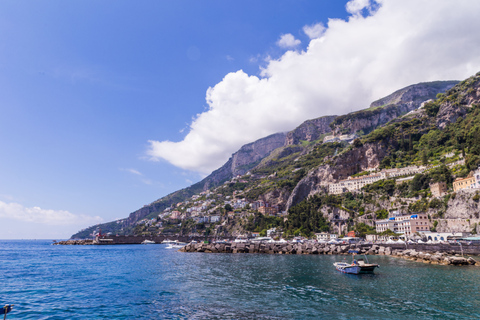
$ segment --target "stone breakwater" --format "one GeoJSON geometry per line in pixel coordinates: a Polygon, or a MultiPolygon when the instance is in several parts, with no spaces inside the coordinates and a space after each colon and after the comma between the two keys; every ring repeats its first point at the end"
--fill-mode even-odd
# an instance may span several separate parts
{"type": "Polygon", "coordinates": [[[475,265],[480,266],[480,263],[471,257],[466,258],[457,253],[454,249],[447,251],[435,251],[431,252],[423,251],[418,251],[414,248],[407,249],[404,247],[403,249],[386,245],[357,245],[353,244],[347,245],[322,244],[314,243],[301,244],[297,243],[292,244],[260,243],[246,242],[248,243],[214,243],[210,244],[202,243],[191,243],[180,249],[180,252],[228,253],[253,253],[276,254],[327,254],[334,255],[349,254],[348,250],[358,250],[359,254],[376,255],[386,255],[405,258],[411,260],[426,263],[448,265],[475,265]]]}
{"type": "Polygon", "coordinates": [[[56,245],[92,245],[96,244],[94,240],[86,239],[88,240],[74,240],[56,241],[53,243],[51,244],[56,245]]]}

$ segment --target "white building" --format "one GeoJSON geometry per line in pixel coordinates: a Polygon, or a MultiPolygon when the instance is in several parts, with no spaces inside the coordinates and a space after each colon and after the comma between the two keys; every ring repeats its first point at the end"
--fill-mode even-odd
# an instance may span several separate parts
{"type": "Polygon", "coordinates": [[[406,238],[410,237],[417,232],[422,232],[430,231],[431,224],[426,213],[418,213],[416,214],[395,216],[388,219],[376,221],[376,232],[379,233],[386,231],[388,229],[398,234],[403,234],[406,238]]]}
{"type": "Polygon", "coordinates": [[[267,232],[267,237],[272,237],[276,232],[276,228],[270,228],[272,229],[268,229],[267,232]]]}
{"type": "Polygon", "coordinates": [[[332,234],[324,232],[320,232],[322,233],[316,233],[317,241],[327,241],[338,238],[337,237],[337,234],[332,234]]]}
{"type": "Polygon", "coordinates": [[[359,190],[363,187],[367,185],[386,178],[386,174],[382,172],[376,173],[368,175],[356,177],[349,177],[344,180],[340,180],[339,182],[330,184],[329,187],[329,193],[334,194],[339,194],[348,191],[352,191],[359,190]]]}
{"type": "Polygon", "coordinates": [[[339,138],[334,136],[335,135],[329,135],[331,136],[326,136],[323,141],[323,143],[333,142],[337,141],[341,141],[340,140],[339,138]]]}

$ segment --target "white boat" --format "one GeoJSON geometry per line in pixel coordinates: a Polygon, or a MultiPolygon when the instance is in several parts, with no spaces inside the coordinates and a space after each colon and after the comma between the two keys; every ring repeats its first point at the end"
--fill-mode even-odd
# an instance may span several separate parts
{"type": "Polygon", "coordinates": [[[146,240],[148,239],[144,240],[141,244],[155,244],[155,242],[151,240],[146,240]]]}
{"type": "Polygon", "coordinates": [[[380,266],[377,264],[372,264],[368,263],[368,260],[364,254],[365,259],[355,259],[355,255],[359,251],[351,250],[348,252],[353,254],[352,264],[344,262],[335,262],[334,265],[337,270],[344,273],[353,274],[359,274],[374,273],[375,268],[380,266]]]}
{"type": "Polygon", "coordinates": [[[163,240],[162,244],[168,244],[176,242],[173,240],[166,239],[164,240],[163,240]]]}
{"type": "Polygon", "coordinates": [[[177,240],[169,242],[166,248],[169,249],[182,248],[187,245],[187,243],[181,242],[180,242],[177,240]]]}

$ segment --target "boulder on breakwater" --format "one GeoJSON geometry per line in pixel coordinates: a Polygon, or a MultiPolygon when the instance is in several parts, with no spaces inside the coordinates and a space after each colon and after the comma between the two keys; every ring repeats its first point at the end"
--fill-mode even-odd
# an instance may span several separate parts
{"type": "Polygon", "coordinates": [[[426,252],[413,249],[402,250],[380,245],[356,245],[354,244],[342,245],[315,243],[272,243],[256,242],[234,243],[189,243],[178,251],[185,252],[226,253],[254,253],[277,254],[348,254],[348,250],[357,250],[359,254],[378,255],[386,255],[406,258],[407,259],[426,263],[448,265],[475,265],[480,266],[480,263],[471,257],[467,258],[457,255],[450,255],[445,252],[426,252]]]}
{"type": "Polygon", "coordinates": [[[92,245],[96,244],[94,240],[90,239],[87,239],[83,240],[69,240],[54,242],[53,245],[92,245]]]}

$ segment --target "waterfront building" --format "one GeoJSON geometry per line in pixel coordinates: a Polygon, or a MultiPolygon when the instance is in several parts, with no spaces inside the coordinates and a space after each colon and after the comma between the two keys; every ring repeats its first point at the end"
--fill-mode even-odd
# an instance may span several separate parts
{"type": "Polygon", "coordinates": [[[347,237],[350,237],[355,238],[356,236],[355,231],[351,230],[353,231],[349,231],[347,234],[347,237]]]}
{"type": "Polygon", "coordinates": [[[276,228],[270,228],[272,229],[268,229],[267,232],[267,237],[272,237],[276,235],[276,228]]]}
{"type": "Polygon", "coordinates": [[[466,232],[435,232],[428,231],[424,232],[420,232],[420,234],[424,236],[427,240],[438,241],[456,240],[461,239],[470,235],[470,233],[466,232]]]}
{"type": "Polygon", "coordinates": [[[445,182],[439,182],[431,184],[430,185],[431,192],[434,197],[441,197],[446,194],[447,190],[447,186],[445,182]]]}
{"type": "Polygon", "coordinates": [[[379,233],[386,231],[388,229],[398,234],[402,234],[407,238],[411,236],[417,232],[425,231],[429,231],[431,227],[431,224],[426,213],[415,213],[417,214],[406,215],[402,215],[391,217],[387,219],[382,220],[378,220],[375,222],[376,226],[376,232],[379,233]]]}
{"type": "Polygon", "coordinates": [[[338,238],[337,237],[337,234],[332,234],[325,232],[320,232],[322,233],[317,233],[315,234],[318,241],[323,240],[323,241],[327,241],[338,238]]]}

